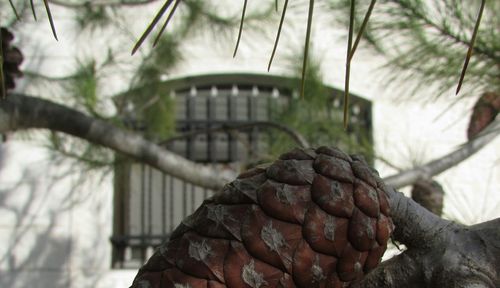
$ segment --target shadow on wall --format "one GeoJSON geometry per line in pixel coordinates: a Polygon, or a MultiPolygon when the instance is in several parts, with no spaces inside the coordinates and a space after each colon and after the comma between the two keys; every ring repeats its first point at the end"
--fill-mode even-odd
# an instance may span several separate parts
{"type": "MultiPolygon", "coordinates": [[[[103,225],[97,225],[92,221],[82,229],[74,211],[85,209],[92,193],[85,193],[84,189],[72,189],[76,182],[64,182],[67,177],[62,177],[58,167],[50,167],[50,162],[44,161],[38,165],[23,165],[22,172],[15,177],[16,173],[11,173],[13,168],[8,166],[10,161],[0,160],[3,164],[0,168],[0,287],[12,288],[23,288],[94,287],[104,272],[101,268],[109,265],[103,251],[101,237],[107,242],[107,231],[103,231],[103,225]],[[92,234],[86,239],[81,239],[81,229],[91,230],[92,234]],[[17,179],[8,179],[6,176],[17,179]]],[[[105,208],[94,205],[90,214],[105,208]]],[[[4,150],[0,157],[5,156],[4,150]]]]}

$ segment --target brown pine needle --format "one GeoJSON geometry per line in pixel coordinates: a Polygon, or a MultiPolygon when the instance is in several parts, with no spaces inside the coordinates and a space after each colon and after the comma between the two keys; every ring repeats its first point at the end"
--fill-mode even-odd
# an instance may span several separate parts
{"type": "Polygon", "coordinates": [[[473,33],[468,50],[466,56],[464,63],[464,64],[460,77],[458,85],[456,91],[456,95],[458,94],[461,88],[469,62],[473,52],[473,49],[475,42],[478,30],[481,20],[485,5],[486,0],[482,0],[477,19],[475,25],[473,33]]]}
{"type": "Polygon", "coordinates": [[[143,33],[142,35],[133,48],[131,53],[133,56],[143,43],[144,41],[161,18],[164,14],[173,1],[174,0],[166,0],[164,4],[157,13],[152,21],[143,33]]]}
{"type": "Polygon", "coordinates": [[[4,79],[3,66],[3,57],[2,42],[2,38],[0,34],[0,99],[2,99],[6,98],[6,92],[4,79]]]}
{"type": "Polygon", "coordinates": [[[348,42],[346,62],[346,74],[345,78],[344,101],[344,110],[343,121],[344,129],[347,129],[348,125],[349,115],[349,92],[350,70],[350,64],[351,62],[349,58],[351,52],[352,46],[354,22],[355,6],[355,0],[351,0],[350,15],[348,42]]]}
{"type": "Polygon", "coordinates": [[[278,30],[273,49],[270,60],[268,64],[268,73],[270,69],[276,52],[279,40],[281,33],[282,28],[284,21],[285,16],[288,3],[288,0],[285,0],[284,6],[278,30]]]}
{"type": "Polygon", "coordinates": [[[356,50],[363,34],[366,28],[366,26],[368,22],[374,7],[376,0],[371,0],[370,5],[366,13],[361,26],[360,30],[359,30],[355,41],[351,49],[351,51],[349,55],[349,61],[351,61],[356,50]]]}
{"type": "Polygon", "coordinates": [[[181,1],[182,0],[176,0],[176,1],[166,20],[158,34],[153,44],[153,47],[156,47],[157,43],[158,44],[160,37],[161,36],[168,25],[168,24],[172,18],[177,8],[181,1]]]}
{"type": "Polygon", "coordinates": [[[301,98],[304,98],[305,88],[305,82],[307,66],[307,60],[308,56],[310,39],[312,22],[313,17],[314,5],[314,0],[310,0],[309,3],[309,8],[306,33],[305,46],[303,60],[302,72],[301,87],[301,98]]]}
{"type": "Polygon", "coordinates": [[[44,0],[44,4],[46,9],[47,14],[50,24],[52,31],[53,34],[56,40],[58,41],[58,39],[54,23],[51,12],[50,7],[48,1],[49,0],[44,0]]]}
{"type": "Polygon", "coordinates": [[[235,48],[233,55],[233,59],[236,56],[241,38],[243,27],[246,10],[248,0],[244,0],[244,2],[242,14],[241,19],[238,36],[235,48]]]}
{"type": "Polygon", "coordinates": [[[17,19],[17,20],[21,20],[16,8],[15,7],[15,6],[12,1],[13,0],[9,0],[10,5],[17,19]]]}
{"type": "Polygon", "coordinates": [[[35,21],[37,21],[36,11],[35,10],[34,3],[33,1],[35,0],[30,0],[30,3],[33,16],[35,21]]]}

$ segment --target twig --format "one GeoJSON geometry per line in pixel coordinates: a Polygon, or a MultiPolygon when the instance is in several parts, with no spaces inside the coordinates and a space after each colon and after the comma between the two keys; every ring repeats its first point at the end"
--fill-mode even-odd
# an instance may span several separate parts
{"type": "Polygon", "coordinates": [[[429,162],[427,164],[390,176],[384,178],[385,183],[397,189],[415,183],[417,180],[422,179],[431,178],[456,165],[463,161],[478,151],[493,140],[500,134],[500,119],[498,119],[493,122],[477,136],[462,145],[456,150],[444,156],[429,162]]]}

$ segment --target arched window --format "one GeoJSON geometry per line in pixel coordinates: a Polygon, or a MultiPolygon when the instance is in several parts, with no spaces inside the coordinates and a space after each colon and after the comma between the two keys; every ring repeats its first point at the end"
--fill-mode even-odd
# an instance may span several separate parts
{"type": "MultiPolygon", "coordinates": [[[[266,121],[274,121],[273,114],[286,110],[292,98],[299,96],[294,87],[294,79],[276,76],[247,74],[221,74],[181,78],[166,82],[172,93],[164,97],[174,97],[176,108],[176,130],[179,135],[164,143],[168,149],[194,161],[215,165],[226,165],[229,169],[233,169],[257,154],[265,152],[272,140],[269,136],[269,131],[256,126],[236,132],[226,128],[266,121]]],[[[152,254],[153,248],[161,243],[183,218],[192,213],[213,192],[190,184],[160,172],[146,165],[137,163],[127,163],[115,169],[115,202],[113,235],[111,239],[113,246],[113,268],[137,268],[152,254]]],[[[352,95],[350,135],[356,141],[362,132],[371,142],[371,103],[365,99],[352,95]]],[[[343,91],[326,86],[325,92],[332,96],[328,104],[332,111],[341,120],[343,91]]]]}

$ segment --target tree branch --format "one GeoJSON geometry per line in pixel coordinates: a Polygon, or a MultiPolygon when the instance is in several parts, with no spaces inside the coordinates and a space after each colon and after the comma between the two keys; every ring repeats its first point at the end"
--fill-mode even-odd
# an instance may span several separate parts
{"type": "Polygon", "coordinates": [[[383,179],[386,184],[397,189],[414,183],[420,179],[429,179],[460,163],[477,152],[500,134],[500,119],[498,118],[494,121],[476,137],[462,145],[456,150],[442,157],[432,161],[424,165],[387,177],[383,179]]]}
{"type": "Polygon", "coordinates": [[[37,128],[43,128],[72,135],[102,146],[109,148],[152,166],[164,172],[193,184],[210,189],[219,190],[229,179],[224,179],[219,171],[212,167],[197,164],[167,150],[135,133],[118,128],[104,121],[90,117],[74,109],[47,100],[23,95],[13,94],[5,100],[0,101],[0,133],[5,132],[37,128]]]}

